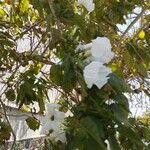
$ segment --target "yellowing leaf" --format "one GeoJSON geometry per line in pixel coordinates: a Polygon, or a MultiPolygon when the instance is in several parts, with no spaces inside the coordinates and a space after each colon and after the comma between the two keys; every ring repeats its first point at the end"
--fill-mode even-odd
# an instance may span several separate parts
{"type": "Polygon", "coordinates": [[[25,112],[30,112],[30,110],[29,106],[23,104],[21,108],[22,111],[25,112]]]}
{"type": "Polygon", "coordinates": [[[20,7],[20,12],[24,13],[25,12],[28,10],[29,6],[29,0],[21,0],[20,5],[19,9],[20,7]]]}
{"type": "Polygon", "coordinates": [[[113,72],[117,70],[117,64],[113,63],[112,63],[110,67],[111,67],[112,71],[113,72]]]}
{"type": "Polygon", "coordinates": [[[37,66],[38,70],[38,73],[40,71],[43,66],[40,62],[37,66]]]}
{"type": "Polygon", "coordinates": [[[145,32],[142,30],[139,34],[139,38],[142,39],[144,39],[145,35],[145,32]]]}
{"type": "Polygon", "coordinates": [[[0,17],[3,17],[5,13],[3,9],[1,7],[0,9],[0,17]]]}

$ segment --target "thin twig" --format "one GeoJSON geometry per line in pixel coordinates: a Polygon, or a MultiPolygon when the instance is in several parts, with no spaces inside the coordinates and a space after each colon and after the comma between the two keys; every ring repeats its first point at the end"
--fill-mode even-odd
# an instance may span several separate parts
{"type": "Polygon", "coordinates": [[[139,15],[134,19],[124,32],[121,36],[121,40],[125,37],[128,32],[134,25],[142,16],[145,12],[147,10],[143,9],[139,15]]]}
{"type": "Polygon", "coordinates": [[[60,32],[61,33],[62,33],[61,26],[61,24],[59,20],[58,20],[56,16],[55,11],[53,8],[53,1],[55,0],[48,0],[48,3],[53,16],[54,16],[54,18],[56,22],[57,27],[60,32]]]}
{"type": "Polygon", "coordinates": [[[146,22],[146,23],[142,25],[142,26],[137,32],[134,36],[133,39],[136,38],[143,29],[147,28],[150,23],[150,22],[146,22]]]}
{"type": "MultiPolygon", "coordinates": [[[[42,22],[44,21],[42,20],[39,21],[35,23],[31,26],[21,33],[21,35],[24,35],[25,34],[32,29],[38,25],[42,22]]],[[[21,37],[19,36],[17,36],[14,40],[16,41],[17,40],[21,37]]]]}
{"type": "Polygon", "coordinates": [[[142,17],[146,10],[144,8],[141,12],[131,23],[123,33],[121,36],[119,41],[116,42],[118,43],[114,44],[118,47],[122,44],[121,43],[124,39],[126,35],[129,31],[141,17],[142,17]]]}

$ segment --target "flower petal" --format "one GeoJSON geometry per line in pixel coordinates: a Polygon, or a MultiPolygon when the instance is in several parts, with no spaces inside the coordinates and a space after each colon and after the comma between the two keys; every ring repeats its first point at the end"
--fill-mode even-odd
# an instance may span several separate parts
{"type": "Polygon", "coordinates": [[[93,0],[78,0],[78,3],[82,5],[90,12],[94,11],[95,7],[95,3],[94,5],[93,0]]]}
{"type": "Polygon", "coordinates": [[[110,40],[108,38],[104,37],[97,37],[96,39],[92,40],[92,46],[91,51],[93,58],[94,56],[95,61],[98,61],[104,63],[102,64],[110,62],[111,60],[114,56],[114,54],[111,50],[112,47],[111,46],[110,40]]]}
{"type": "Polygon", "coordinates": [[[92,62],[84,68],[83,72],[85,81],[87,85],[88,88],[90,88],[93,86],[91,85],[96,85],[99,89],[103,87],[106,84],[109,77],[106,77],[111,73],[111,69],[105,66],[102,63],[94,61],[92,62]]]}
{"type": "Polygon", "coordinates": [[[40,133],[42,134],[46,134],[44,135],[48,134],[52,123],[51,121],[46,122],[48,123],[43,124],[40,128],[40,133]]]}

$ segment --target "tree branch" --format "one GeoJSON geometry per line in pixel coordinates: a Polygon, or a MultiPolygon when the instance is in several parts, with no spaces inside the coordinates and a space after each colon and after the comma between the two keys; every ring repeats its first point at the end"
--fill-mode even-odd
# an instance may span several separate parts
{"type": "MultiPolygon", "coordinates": [[[[42,20],[41,20],[37,22],[32,25],[20,34],[23,35],[25,34],[32,29],[38,25],[42,22],[44,21],[42,20]]],[[[17,36],[14,40],[16,41],[17,40],[21,37],[19,36],[17,36]]]]}
{"type": "Polygon", "coordinates": [[[54,16],[54,18],[56,22],[57,27],[61,34],[61,24],[59,20],[58,20],[56,16],[55,11],[53,8],[53,0],[47,0],[51,11],[53,16],[54,16]]]}
{"type": "Polygon", "coordinates": [[[139,15],[134,19],[124,32],[121,36],[121,41],[122,41],[124,37],[125,37],[128,32],[134,25],[142,16],[144,14],[146,10],[144,8],[139,15]]]}
{"type": "Polygon", "coordinates": [[[149,26],[150,22],[145,22],[147,23],[144,23],[140,29],[136,32],[133,38],[133,39],[137,37],[142,30],[147,28],[149,26]]]}

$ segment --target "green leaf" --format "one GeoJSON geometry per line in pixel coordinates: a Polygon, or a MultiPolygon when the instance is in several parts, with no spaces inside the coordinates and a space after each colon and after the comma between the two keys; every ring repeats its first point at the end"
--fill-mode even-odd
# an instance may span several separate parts
{"type": "Polygon", "coordinates": [[[110,135],[110,137],[108,139],[110,145],[110,149],[113,150],[121,150],[121,149],[117,140],[114,135],[110,135]]]}
{"type": "Polygon", "coordinates": [[[11,129],[9,125],[7,125],[9,124],[3,121],[2,122],[0,118],[0,146],[2,142],[6,140],[10,140],[9,139],[11,135],[11,129]]]}
{"type": "Polygon", "coordinates": [[[68,58],[64,64],[63,63],[64,67],[64,71],[63,84],[63,89],[67,92],[71,91],[74,87],[76,82],[76,73],[74,69],[74,64],[70,61],[72,60],[68,58]]]}
{"type": "Polygon", "coordinates": [[[131,56],[134,56],[135,54],[135,45],[134,45],[130,42],[129,41],[126,45],[127,50],[131,56]]]}
{"type": "Polygon", "coordinates": [[[101,149],[98,143],[94,140],[92,139],[94,138],[88,137],[85,142],[84,145],[84,150],[100,150],[101,149]]]}
{"type": "Polygon", "coordinates": [[[82,150],[91,150],[91,149],[95,150],[99,150],[101,147],[97,141],[88,133],[86,128],[81,125],[81,127],[75,128],[74,132],[72,131],[71,130],[71,135],[69,135],[68,140],[68,144],[66,150],[73,150],[77,149],[82,150]]]}
{"type": "Polygon", "coordinates": [[[144,77],[148,76],[147,75],[147,71],[145,67],[142,63],[140,63],[136,65],[137,70],[140,75],[144,77]]]}
{"type": "Polygon", "coordinates": [[[81,92],[83,97],[86,97],[87,95],[86,87],[87,87],[83,77],[81,73],[78,73],[77,77],[78,79],[79,84],[80,82],[81,88],[81,92]]]}
{"type": "Polygon", "coordinates": [[[60,65],[53,65],[50,70],[50,78],[52,81],[53,82],[57,85],[60,86],[62,86],[63,80],[63,67],[60,65]]]}
{"type": "Polygon", "coordinates": [[[30,129],[34,130],[34,131],[38,129],[39,129],[40,123],[37,119],[33,117],[30,117],[26,119],[26,122],[30,129]]]}
{"type": "Polygon", "coordinates": [[[145,35],[145,36],[147,44],[148,44],[149,47],[150,45],[150,35],[147,31],[145,35]]]}
{"type": "Polygon", "coordinates": [[[37,94],[38,104],[40,109],[40,113],[43,113],[45,109],[45,103],[44,98],[44,94],[41,88],[43,87],[40,87],[40,84],[38,87],[38,96],[37,94]]]}
{"type": "Polygon", "coordinates": [[[86,140],[86,135],[87,137],[86,131],[80,128],[76,131],[75,132],[72,136],[69,137],[68,141],[67,150],[74,150],[75,149],[84,150],[85,143],[84,143],[86,140]]]}
{"type": "Polygon", "coordinates": [[[118,104],[122,106],[125,110],[129,112],[129,103],[127,98],[124,94],[118,93],[114,98],[118,104]]]}
{"type": "Polygon", "coordinates": [[[123,108],[122,105],[115,104],[111,104],[110,106],[113,112],[116,119],[121,122],[127,122],[128,112],[125,108],[124,110],[124,106],[123,108]]]}
{"type": "Polygon", "coordinates": [[[19,6],[21,14],[22,13],[23,13],[27,11],[29,7],[29,0],[21,0],[20,2],[20,6],[19,6]]]}
{"type": "MultiPolygon", "coordinates": [[[[118,130],[120,134],[120,136],[119,134],[120,138],[127,139],[123,142],[127,142],[126,140],[128,139],[128,143],[129,143],[131,147],[132,150],[134,146],[139,147],[139,149],[142,149],[143,147],[143,143],[140,137],[138,132],[130,126],[121,125],[123,126],[119,126],[118,130]]],[[[127,143],[124,143],[126,147],[126,145],[127,143]]]]}
{"type": "Polygon", "coordinates": [[[35,90],[35,86],[34,84],[35,78],[34,78],[30,77],[32,78],[26,79],[25,80],[20,86],[17,91],[19,91],[16,93],[18,93],[16,101],[18,105],[19,103],[19,108],[21,108],[23,104],[24,104],[28,105],[34,101],[37,101],[36,97],[37,98],[35,90]]]}
{"type": "Polygon", "coordinates": [[[13,47],[15,45],[13,41],[9,39],[5,40],[7,39],[0,39],[0,43],[10,47],[13,47]]]}
{"type": "Polygon", "coordinates": [[[104,133],[103,128],[101,122],[98,122],[96,119],[96,118],[88,116],[89,117],[82,118],[80,122],[81,126],[85,129],[86,129],[86,132],[99,144],[99,148],[104,149],[102,150],[106,150],[106,148],[104,144],[104,143],[101,138],[104,138],[104,133]]]}
{"type": "Polygon", "coordinates": [[[124,92],[131,92],[131,90],[129,86],[125,83],[123,79],[120,78],[114,74],[110,74],[109,77],[110,77],[108,81],[108,83],[112,86],[114,90],[121,93],[124,92]]]}
{"type": "Polygon", "coordinates": [[[0,8],[0,17],[3,17],[6,13],[3,9],[0,8]]]}
{"type": "Polygon", "coordinates": [[[5,94],[7,99],[10,101],[14,101],[16,98],[15,91],[13,89],[9,89],[5,94]]]}
{"type": "Polygon", "coordinates": [[[123,55],[125,63],[130,67],[131,70],[135,65],[134,59],[133,58],[128,51],[124,51],[123,55]]]}

